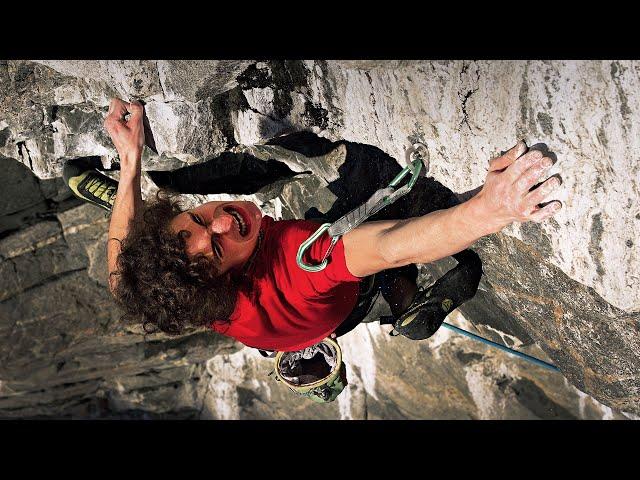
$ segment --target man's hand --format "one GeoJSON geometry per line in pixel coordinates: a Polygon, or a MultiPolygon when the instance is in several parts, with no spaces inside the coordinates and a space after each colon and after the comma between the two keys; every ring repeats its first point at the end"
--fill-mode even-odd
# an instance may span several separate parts
{"type": "Polygon", "coordinates": [[[121,163],[121,169],[126,170],[130,168],[141,155],[145,140],[143,123],[144,107],[137,101],[127,103],[117,98],[113,98],[110,104],[109,111],[104,123],[105,128],[109,134],[119,154],[121,163]],[[126,114],[130,114],[129,118],[125,119],[126,114]]]}
{"type": "Polygon", "coordinates": [[[557,201],[552,201],[542,208],[537,205],[546,201],[548,197],[560,184],[559,178],[551,177],[534,189],[530,189],[537,184],[545,171],[553,165],[553,161],[538,151],[534,150],[525,153],[527,149],[526,144],[522,141],[503,155],[491,161],[485,183],[481,191],[472,199],[478,207],[478,214],[487,221],[487,226],[491,232],[497,232],[513,222],[525,222],[530,221],[541,222],[556,213],[561,207],[561,203],[557,201]]]}

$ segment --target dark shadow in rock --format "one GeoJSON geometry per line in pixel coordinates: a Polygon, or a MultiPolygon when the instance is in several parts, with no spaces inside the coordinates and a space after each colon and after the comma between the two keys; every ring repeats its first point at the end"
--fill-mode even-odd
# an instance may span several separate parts
{"type": "MultiPolygon", "coordinates": [[[[68,161],[74,164],[78,165],[79,168],[85,169],[96,169],[104,171],[108,171],[104,167],[100,156],[90,156],[88,157],[82,157],[73,159],[68,161]]],[[[120,164],[116,163],[118,171],[120,164]]]]}
{"type": "Polygon", "coordinates": [[[293,126],[288,119],[279,119],[263,114],[258,120],[258,129],[259,135],[263,138],[273,138],[278,136],[290,134],[297,131],[297,127],[293,126]]]}
{"type": "Polygon", "coordinates": [[[13,159],[0,156],[0,169],[3,173],[4,178],[11,179],[10,183],[6,182],[0,192],[0,239],[5,237],[18,230],[48,219],[56,219],[56,213],[61,212],[80,205],[82,201],[73,195],[61,178],[49,179],[44,180],[38,179],[28,167],[13,159]]]}
{"type": "Polygon", "coordinates": [[[482,354],[474,352],[469,352],[469,353],[461,351],[457,351],[456,356],[460,362],[464,365],[469,365],[483,360],[485,358],[482,354]]]}
{"type": "Polygon", "coordinates": [[[538,143],[529,147],[529,151],[534,150],[540,151],[545,157],[551,158],[554,164],[557,162],[557,155],[549,149],[548,145],[544,143],[538,143]]]}
{"type": "MultiPolygon", "coordinates": [[[[153,133],[150,126],[148,117],[145,109],[143,113],[143,126],[145,138],[145,144],[156,154],[158,154],[153,133]]],[[[140,99],[139,102],[144,106],[146,106],[146,102],[140,99]]]]}
{"type": "MultiPolygon", "coordinates": [[[[238,402],[238,406],[241,410],[245,411],[246,410],[251,411],[254,404],[256,402],[264,404],[265,403],[260,397],[258,393],[250,389],[237,386],[238,402]]],[[[246,419],[246,414],[241,417],[246,419]]]]}
{"type": "Polygon", "coordinates": [[[543,390],[530,380],[525,378],[520,378],[507,383],[509,388],[513,391],[520,404],[521,404],[541,419],[568,420],[574,420],[578,419],[566,409],[549,398],[543,390]]]}
{"type": "Polygon", "coordinates": [[[200,164],[188,166],[172,171],[147,171],[150,177],[158,187],[175,191],[186,194],[214,194],[218,193],[239,194],[252,194],[277,181],[295,176],[297,173],[292,171],[286,164],[275,160],[262,161],[248,154],[225,152],[218,156],[200,164]]]}
{"type": "MultiPolygon", "coordinates": [[[[326,187],[338,198],[328,212],[319,212],[315,207],[305,212],[305,218],[316,218],[320,215],[331,222],[336,220],[351,210],[364,203],[380,188],[386,187],[402,169],[397,161],[380,149],[374,146],[345,141],[333,142],[309,132],[299,132],[271,139],[268,144],[279,145],[289,150],[295,151],[309,157],[316,157],[324,155],[340,144],[344,144],[347,148],[346,160],[338,170],[340,177],[326,187]]],[[[411,192],[369,219],[371,220],[392,219],[423,215],[433,211],[450,207],[460,203],[455,194],[433,178],[419,178],[411,192]]]]}
{"type": "Polygon", "coordinates": [[[457,195],[458,200],[462,203],[470,199],[479,193],[482,189],[482,185],[468,191],[458,194],[457,195]]]}

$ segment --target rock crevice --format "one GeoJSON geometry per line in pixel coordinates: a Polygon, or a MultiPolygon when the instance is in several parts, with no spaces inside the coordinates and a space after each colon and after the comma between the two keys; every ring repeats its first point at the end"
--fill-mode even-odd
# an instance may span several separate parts
{"type": "MultiPolygon", "coordinates": [[[[640,414],[640,365],[638,337],[640,297],[638,153],[640,149],[637,62],[609,61],[574,62],[254,61],[158,61],[0,61],[0,164],[10,181],[0,201],[0,348],[0,417],[101,416],[150,418],[622,418],[622,412],[640,414]],[[60,177],[65,159],[93,156],[108,168],[117,168],[115,149],[102,127],[110,96],[143,99],[155,145],[143,153],[144,193],[148,196],[183,169],[212,167],[212,178],[237,189],[183,191],[186,203],[234,197],[256,201],[264,212],[278,218],[303,218],[314,213],[336,215],[368,197],[367,177],[380,183],[404,165],[404,149],[415,140],[425,143],[432,154],[429,176],[416,188],[413,202],[426,208],[443,208],[465,198],[483,183],[487,161],[522,138],[530,145],[546,145],[559,159],[550,174],[561,174],[563,211],[544,225],[514,225],[475,244],[486,272],[478,296],[455,313],[458,322],[496,341],[506,341],[557,364],[573,387],[546,373],[443,331],[421,344],[387,337],[381,326],[364,324],[344,339],[355,362],[348,396],[332,407],[299,404],[262,376],[270,366],[236,343],[208,332],[190,334],[178,340],[161,337],[151,340],[122,320],[107,291],[104,246],[107,223],[104,213],[71,197],[60,177]],[[329,165],[317,160],[337,148],[347,149],[329,165]],[[235,167],[249,182],[227,183],[235,167]],[[229,372],[225,362],[245,362],[229,372]]],[[[449,258],[420,268],[421,281],[428,284],[452,266],[449,258]]],[[[371,314],[385,312],[382,303],[371,314]]]]}

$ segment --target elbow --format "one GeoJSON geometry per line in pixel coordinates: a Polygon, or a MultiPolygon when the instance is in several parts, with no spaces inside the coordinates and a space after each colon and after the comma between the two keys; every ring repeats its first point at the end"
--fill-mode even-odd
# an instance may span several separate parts
{"type": "MultiPolygon", "coordinates": [[[[382,240],[379,244],[379,252],[381,257],[388,266],[387,268],[396,268],[412,264],[425,264],[437,260],[438,258],[431,255],[425,255],[425,252],[417,248],[407,248],[407,245],[397,241],[391,241],[387,238],[382,240]]],[[[412,246],[416,244],[411,241],[412,246]]]]}
{"type": "Polygon", "coordinates": [[[388,268],[397,268],[409,264],[410,262],[403,258],[402,252],[397,243],[388,241],[388,238],[384,238],[384,234],[379,243],[378,252],[380,257],[388,268]]]}
{"type": "Polygon", "coordinates": [[[110,272],[108,280],[109,290],[111,294],[114,299],[117,299],[116,290],[117,284],[116,273],[114,272],[110,272]]]}

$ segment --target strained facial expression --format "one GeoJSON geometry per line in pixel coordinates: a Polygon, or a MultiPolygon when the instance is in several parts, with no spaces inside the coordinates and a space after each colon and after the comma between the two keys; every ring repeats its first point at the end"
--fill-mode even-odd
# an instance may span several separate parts
{"type": "Polygon", "coordinates": [[[200,254],[213,259],[217,264],[221,273],[240,269],[248,260],[256,247],[262,216],[260,209],[253,202],[241,201],[222,202],[218,201],[207,203],[181,213],[173,218],[170,224],[170,229],[177,234],[183,230],[189,232],[186,238],[186,252],[190,257],[200,254]]]}

